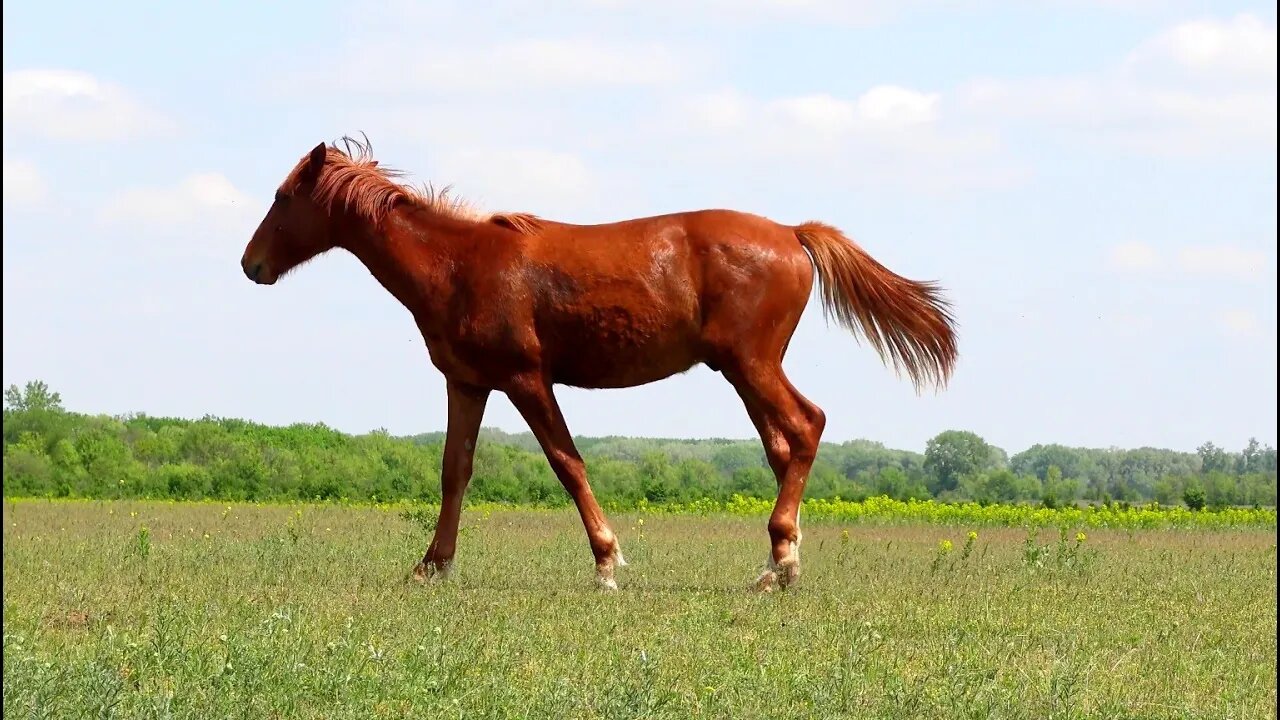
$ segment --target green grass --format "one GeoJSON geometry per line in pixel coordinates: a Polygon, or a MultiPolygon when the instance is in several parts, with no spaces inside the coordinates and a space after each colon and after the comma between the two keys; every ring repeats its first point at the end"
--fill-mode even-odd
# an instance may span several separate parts
{"type": "Polygon", "coordinates": [[[393,508],[98,502],[6,501],[4,508],[4,717],[530,718],[1276,718],[1276,539],[1274,530],[1107,530],[1042,530],[1032,539],[1023,529],[806,520],[801,585],[764,597],[744,591],[767,551],[764,518],[631,513],[614,516],[630,566],[620,570],[621,593],[606,595],[593,590],[591,560],[580,524],[572,510],[465,511],[456,576],[448,583],[422,587],[404,580],[428,541],[424,526],[393,508]]]}

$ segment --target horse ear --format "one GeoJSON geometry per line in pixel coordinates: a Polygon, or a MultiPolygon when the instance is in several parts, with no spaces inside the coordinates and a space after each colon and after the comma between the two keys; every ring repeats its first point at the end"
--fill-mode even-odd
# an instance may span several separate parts
{"type": "Polygon", "coordinates": [[[310,179],[317,179],[326,161],[327,151],[325,143],[321,142],[310,152],[307,169],[307,174],[310,179]]]}

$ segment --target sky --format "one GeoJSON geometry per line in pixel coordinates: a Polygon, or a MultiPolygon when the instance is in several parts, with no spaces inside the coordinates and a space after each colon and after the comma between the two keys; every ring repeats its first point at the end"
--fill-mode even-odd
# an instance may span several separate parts
{"type": "MultiPolygon", "coordinates": [[[[971,430],[1012,453],[1037,443],[1191,450],[1206,441],[1237,450],[1251,437],[1277,444],[1276,12],[1271,4],[1133,0],[575,0],[471,2],[48,2],[3,4],[3,384],[45,380],[72,410],[94,413],[242,417],[269,423],[322,422],[345,431],[408,434],[445,428],[445,388],[409,315],[351,256],[336,250],[269,288],[249,283],[238,266],[243,249],[287,171],[316,143],[366,132],[380,161],[484,206],[586,224],[711,206],[745,210],[789,224],[814,219],[837,225],[898,274],[940,282],[958,317],[960,358],[948,388],[919,394],[811,300],[783,365],[796,387],[826,410],[828,442],[864,438],[915,451],[944,429],[971,430]]],[[[624,390],[557,389],[570,428],[578,436],[756,437],[737,396],[721,376],[702,367],[658,383],[624,390]]],[[[514,432],[527,429],[506,398],[492,397],[484,424],[514,432]]]]}

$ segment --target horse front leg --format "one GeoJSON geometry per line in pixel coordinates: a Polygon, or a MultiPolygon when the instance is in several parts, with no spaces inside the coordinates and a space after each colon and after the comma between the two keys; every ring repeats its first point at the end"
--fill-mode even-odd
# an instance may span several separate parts
{"type": "Polygon", "coordinates": [[[413,576],[419,581],[446,576],[455,554],[463,497],[472,474],[475,445],[490,391],[449,381],[447,385],[448,403],[447,432],[442,461],[442,501],[438,520],[431,543],[423,559],[414,569],[413,576]]]}
{"type": "Polygon", "coordinates": [[[583,522],[596,563],[596,582],[604,590],[616,590],[615,568],[627,564],[622,556],[617,538],[595,498],[589,485],[584,463],[576,448],[549,383],[540,377],[523,378],[505,392],[525,420],[542,447],[554,473],[571,496],[583,522]]]}

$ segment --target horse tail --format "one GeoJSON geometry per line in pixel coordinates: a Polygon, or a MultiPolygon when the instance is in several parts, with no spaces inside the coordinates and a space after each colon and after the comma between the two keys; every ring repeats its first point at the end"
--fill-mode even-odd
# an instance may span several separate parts
{"type": "Polygon", "coordinates": [[[941,290],[935,283],[909,280],[889,270],[836,228],[821,222],[807,222],[794,227],[795,236],[810,254],[822,287],[824,316],[829,319],[832,314],[857,337],[861,330],[885,363],[891,360],[895,373],[905,369],[917,391],[928,381],[940,389],[947,385],[958,355],[954,319],[948,302],[941,297],[941,290]]]}

